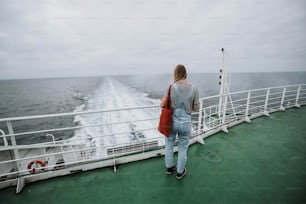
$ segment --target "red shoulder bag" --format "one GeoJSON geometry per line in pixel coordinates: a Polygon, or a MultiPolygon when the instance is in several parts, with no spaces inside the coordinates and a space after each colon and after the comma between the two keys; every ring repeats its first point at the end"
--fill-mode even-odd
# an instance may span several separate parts
{"type": "Polygon", "coordinates": [[[170,134],[172,129],[172,114],[173,110],[171,108],[171,85],[170,85],[168,90],[167,99],[166,107],[162,109],[160,117],[160,119],[158,127],[159,132],[166,136],[167,137],[169,137],[170,134]]]}

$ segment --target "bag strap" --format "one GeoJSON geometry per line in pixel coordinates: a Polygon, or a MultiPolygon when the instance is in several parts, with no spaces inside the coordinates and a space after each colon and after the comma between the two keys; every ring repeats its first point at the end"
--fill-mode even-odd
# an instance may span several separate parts
{"type": "Polygon", "coordinates": [[[174,84],[173,87],[175,91],[177,99],[179,104],[181,103],[181,99],[179,91],[177,89],[177,84],[174,84]]]}
{"type": "Polygon", "coordinates": [[[167,99],[167,103],[166,108],[169,109],[171,108],[171,84],[168,89],[167,99]]]}
{"type": "Polygon", "coordinates": [[[191,89],[189,94],[186,98],[184,102],[184,104],[187,103],[187,102],[192,95],[193,93],[193,86],[191,84],[191,89]]]}

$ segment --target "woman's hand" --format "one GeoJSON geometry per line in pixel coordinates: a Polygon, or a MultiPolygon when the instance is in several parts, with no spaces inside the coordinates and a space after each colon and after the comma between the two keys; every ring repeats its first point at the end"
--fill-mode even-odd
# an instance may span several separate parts
{"type": "Polygon", "coordinates": [[[198,104],[193,104],[193,108],[192,106],[193,111],[197,111],[199,107],[198,104]]]}
{"type": "Polygon", "coordinates": [[[167,97],[165,96],[164,95],[161,101],[160,107],[163,108],[165,108],[167,104],[167,97]]]}

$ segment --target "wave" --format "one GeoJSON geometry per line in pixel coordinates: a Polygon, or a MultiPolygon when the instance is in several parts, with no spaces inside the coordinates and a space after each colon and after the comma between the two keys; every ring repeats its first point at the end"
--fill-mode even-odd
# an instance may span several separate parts
{"type": "MultiPolygon", "coordinates": [[[[140,120],[154,118],[158,118],[160,112],[158,108],[149,109],[140,109],[92,114],[88,115],[79,115],[74,117],[74,122],[82,126],[95,125],[103,124],[103,126],[91,127],[87,127],[76,130],[72,139],[77,139],[88,147],[96,147],[95,155],[100,156],[106,155],[106,148],[110,146],[122,144],[139,142],[153,138],[161,137],[160,133],[156,130],[158,120],[137,121],[140,120]]],[[[86,103],[83,104],[75,108],[75,112],[86,111],[102,110],[150,105],[158,105],[160,100],[149,98],[147,93],[143,93],[135,89],[125,85],[111,77],[108,77],[103,79],[103,80],[93,94],[86,96],[86,103]]],[[[160,146],[163,142],[163,140],[159,140],[160,146]]]]}

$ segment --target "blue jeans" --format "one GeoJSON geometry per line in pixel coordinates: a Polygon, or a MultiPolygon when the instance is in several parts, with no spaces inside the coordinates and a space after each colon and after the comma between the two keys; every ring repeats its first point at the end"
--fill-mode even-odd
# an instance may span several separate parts
{"type": "Polygon", "coordinates": [[[178,135],[178,150],[177,171],[178,173],[182,173],[184,171],[187,160],[187,153],[189,142],[191,130],[191,115],[187,114],[184,110],[178,108],[173,111],[172,120],[173,118],[172,126],[172,130],[170,136],[165,138],[165,160],[166,168],[170,168],[174,166],[173,155],[174,155],[173,150],[173,149],[175,142],[176,135],[178,135]]]}

